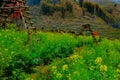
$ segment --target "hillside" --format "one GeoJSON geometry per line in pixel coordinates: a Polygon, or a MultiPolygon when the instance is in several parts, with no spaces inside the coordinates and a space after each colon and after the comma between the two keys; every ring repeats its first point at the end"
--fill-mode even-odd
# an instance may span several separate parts
{"type": "Polygon", "coordinates": [[[34,21],[37,28],[40,29],[41,29],[43,26],[45,31],[51,31],[49,30],[53,29],[54,26],[58,27],[64,30],[68,30],[72,31],[76,33],[79,32],[79,28],[80,29],[82,24],[90,23],[88,24],[90,24],[92,29],[94,30],[92,31],[96,31],[98,32],[100,36],[105,37],[107,37],[113,39],[120,39],[120,29],[115,28],[111,28],[113,27],[105,23],[105,21],[98,17],[97,16],[95,20],[93,16],[94,15],[92,15],[88,13],[87,14],[86,16],[70,17],[66,17],[68,18],[63,19],[58,16],[54,15],[56,16],[48,16],[40,15],[39,12],[39,7],[37,6],[35,6],[31,8],[31,14],[33,17],[33,21],[34,21]]]}
{"type": "Polygon", "coordinates": [[[0,7],[0,21],[1,19],[0,28],[0,80],[120,80],[120,10],[120,5],[110,2],[106,3],[107,0],[85,0],[88,1],[97,1],[101,4],[91,3],[93,2],[87,2],[83,3],[83,0],[27,0],[31,6],[29,8],[23,0],[5,0],[1,4],[5,6],[0,7]],[[39,3],[37,2],[41,1],[41,5],[33,5],[39,3]]]}

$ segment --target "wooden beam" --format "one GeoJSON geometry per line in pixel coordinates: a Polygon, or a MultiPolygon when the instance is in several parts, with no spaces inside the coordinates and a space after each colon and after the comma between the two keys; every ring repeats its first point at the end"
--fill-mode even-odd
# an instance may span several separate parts
{"type": "Polygon", "coordinates": [[[29,8],[29,6],[14,6],[12,7],[0,7],[0,9],[9,9],[20,8],[29,8]]]}
{"type": "Polygon", "coordinates": [[[5,17],[9,16],[5,14],[0,14],[0,16],[5,17]]]}
{"type": "Polygon", "coordinates": [[[22,15],[26,18],[33,18],[31,16],[27,15],[22,15]]]}

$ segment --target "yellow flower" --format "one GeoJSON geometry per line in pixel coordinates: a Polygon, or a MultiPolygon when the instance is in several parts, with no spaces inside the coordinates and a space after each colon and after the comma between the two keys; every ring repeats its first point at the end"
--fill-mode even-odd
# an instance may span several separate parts
{"type": "Polygon", "coordinates": [[[53,74],[56,74],[57,72],[57,66],[52,66],[51,72],[52,70],[53,74]]]}
{"type": "Polygon", "coordinates": [[[57,66],[52,66],[52,71],[53,71],[57,70],[57,66]]]}
{"type": "Polygon", "coordinates": [[[61,73],[57,73],[56,76],[56,78],[62,78],[62,74],[61,73]]]}
{"type": "Polygon", "coordinates": [[[107,66],[105,65],[100,65],[100,71],[105,71],[106,73],[107,69],[107,66]]]}
{"type": "Polygon", "coordinates": [[[95,61],[95,64],[101,64],[102,60],[102,58],[101,57],[97,57],[95,61]]]}
{"type": "Polygon", "coordinates": [[[70,56],[70,60],[76,60],[80,57],[79,56],[78,54],[73,54],[75,55],[70,56]]]}
{"type": "Polygon", "coordinates": [[[117,69],[116,72],[119,73],[120,73],[120,69],[117,69]]]}
{"type": "Polygon", "coordinates": [[[62,70],[64,71],[68,69],[68,65],[66,64],[62,66],[62,70]]]}
{"type": "Polygon", "coordinates": [[[29,76],[28,78],[24,79],[27,80],[31,80],[29,76]]]}

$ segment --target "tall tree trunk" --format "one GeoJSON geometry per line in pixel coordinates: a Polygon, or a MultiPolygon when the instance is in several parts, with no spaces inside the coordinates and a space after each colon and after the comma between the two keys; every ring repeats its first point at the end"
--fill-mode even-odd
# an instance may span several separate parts
{"type": "Polygon", "coordinates": [[[79,4],[81,8],[83,5],[84,0],[79,0],[79,4]]]}

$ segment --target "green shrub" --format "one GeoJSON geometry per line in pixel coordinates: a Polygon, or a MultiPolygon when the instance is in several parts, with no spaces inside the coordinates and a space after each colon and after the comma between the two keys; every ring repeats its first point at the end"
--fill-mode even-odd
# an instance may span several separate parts
{"type": "Polygon", "coordinates": [[[41,4],[41,11],[43,15],[52,15],[57,11],[61,11],[62,9],[62,7],[58,4],[54,5],[50,3],[48,3],[44,1],[42,1],[41,4]]]}
{"type": "Polygon", "coordinates": [[[86,2],[85,1],[84,6],[87,10],[89,12],[93,14],[94,14],[94,4],[90,2],[86,2]]]}
{"type": "Polygon", "coordinates": [[[66,7],[66,11],[70,12],[71,14],[73,11],[73,4],[69,1],[65,3],[66,7]]]}
{"type": "Polygon", "coordinates": [[[84,0],[79,0],[79,4],[81,8],[83,5],[84,0]]]}
{"type": "Polygon", "coordinates": [[[64,18],[65,16],[66,11],[69,11],[67,12],[72,13],[73,11],[73,4],[69,1],[64,3],[66,4],[64,6],[63,3],[55,4],[55,5],[51,3],[48,3],[44,1],[42,1],[41,4],[41,11],[43,15],[52,15],[56,12],[61,12],[61,17],[64,18]]]}
{"type": "Polygon", "coordinates": [[[48,3],[47,3],[43,1],[42,3],[41,1],[41,10],[42,14],[47,15],[53,15],[54,9],[52,4],[48,3]]]}

